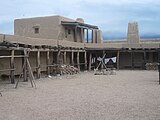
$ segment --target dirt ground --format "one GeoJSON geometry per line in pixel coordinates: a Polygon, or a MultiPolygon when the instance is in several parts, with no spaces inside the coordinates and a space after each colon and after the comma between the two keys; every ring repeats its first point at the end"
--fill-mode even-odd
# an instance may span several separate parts
{"type": "Polygon", "coordinates": [[[36,81],[37,89],[31,88],[30,82],[20,82],[18,88],[19,89],[14,89],[12,84],[0,84],[0,91],[2,91],[2,98],[0,95],[0,120],[160,120],[160,86],[158,83],[158,71],[129,71],[125,70],[123,71],[117,71],[117,75],[96,75],[92,72],[88,72],[82,73],[76,75],[59,77],[45,78],[36,81]]]}

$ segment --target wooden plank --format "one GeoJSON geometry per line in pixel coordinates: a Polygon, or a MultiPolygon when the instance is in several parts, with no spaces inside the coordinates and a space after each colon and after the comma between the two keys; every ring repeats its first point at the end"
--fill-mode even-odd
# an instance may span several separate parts
{"type": "Polygon", "coordinates": [[[92,53],[90,51],[89,56],[89,65],[88,70],[91,71],[91,67],[92,59],[92,53]]]}
{"type": "Polygon", "coordinates": [[[39,79],[41,75],[40,62],[40,51],[38,49],[37,54],[37,68],[38,66],[37,71],[37,78],[39,79]]]}
{"type": "Polygon", "coordinates": [[[48,49],[46,56],[46,62],[47,68],[46,66],[47,75],[50,75],[50,67],[49,66],[50,62],[49,64],[50,56],[50,51],[48,49]]]}
{"type": "Polygon", "coordinates": [[[79,56],[79,52],[77,52],[77,62],[78,66],[77,64],[78,70],[80,70],[80,66],[79,62],[80,64],[79,56]]]}
{"type": "Polygon", "coordinates": [[[22,55],[16,55],[14,56],[0,56],[0,58],[12,58],[10,57],[18,58],[22,58],[26,56],[22,55]]]}
{"type": "Polygon", "coordinates": [[[15,68],[13,69],[6,69],[0,70],[0,72],[10,71],[15,70],[17,70],[15,68]]]}
{"type": "MultiPolygon", "coordinates": [[[[10,65],[10,69],[14,69],[14,52],[16,51],[12,50],[11,53],[10,65]]],[[[11,84],[14,84],[15,82],[15,76],[14,75],[15,71],[13,70],[10,71],[11,84]]]]}

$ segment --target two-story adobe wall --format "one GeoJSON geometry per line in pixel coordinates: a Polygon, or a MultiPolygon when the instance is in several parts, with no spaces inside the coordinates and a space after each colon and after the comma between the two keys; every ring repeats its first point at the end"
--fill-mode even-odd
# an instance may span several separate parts
{"type": "MultiPolygon", "coordinates": [[[[60,27],[61,31],[60,29],[59,39],[73,42],[78,42],[82,43],[83,42],[81,36],[81,28],[77,28],[76,32],[75,30],[75,26],[70,25],[66,26],[61,25],[60,27]],[[77,36],[76,41],[75,38],[75,33],[77,36]]],[[[75,20],[64,17],[61,16],[60,19],[60,24],[62,21],[69,22],[78,22],[75,20]]],[[[84,29],[83,31],[83,36],[84,34],[84,29]]]]}
{"type": "Polygon", "coordinates": [[[40,17],[34,18],[20,19],[16,19],[14,22],[14,34],[17,35],[28,37],[38,38],[53,39],[57,39],[60,31],[60,23],[59,18],[61,17],[57,16],[52,16],[50,17],[40,17]]]}

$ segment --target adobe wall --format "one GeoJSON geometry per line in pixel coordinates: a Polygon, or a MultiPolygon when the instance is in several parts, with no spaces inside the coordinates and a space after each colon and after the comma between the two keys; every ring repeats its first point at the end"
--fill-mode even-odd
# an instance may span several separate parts
{"type": "Polygon", "coordinates": [[[60,26],[59,18],[61,17],[57,16],[52,16],[50,17],[40,17],[34,18],[20,19],[16,19],[14,22],[14,34],[17,35],[28,37],[49,39],[58,39],[59,34],[60,30],[59,24],[60,26]],[[34,27],[38,27],[39,29],[39,33],[35,34],[34,31],[34,27]]]}

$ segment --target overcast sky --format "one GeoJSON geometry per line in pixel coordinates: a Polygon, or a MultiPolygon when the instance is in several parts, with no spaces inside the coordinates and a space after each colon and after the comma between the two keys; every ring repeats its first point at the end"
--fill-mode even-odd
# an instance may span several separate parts
{"type": "Polygon", "coordinates": [[[139,23],[139,27],[141,36],[156,36],[160,35],[160,0],[134,0],[136,1],[130,0],[2,0],[0,4],[1,4],[0,11],[0,33],[10,34],[14,34],[14,19],[20,18],[24,18],[42,16],[46,16],[59,15],[75,19],[80,17],[84,19],[86,23],[87,23],[99,26],[103,33],[104,38],[107,39],[113,39],[122,38],[126,37],[127,32],[127,28],[128,22],[132,22],[136,21],[139,23]]]}

